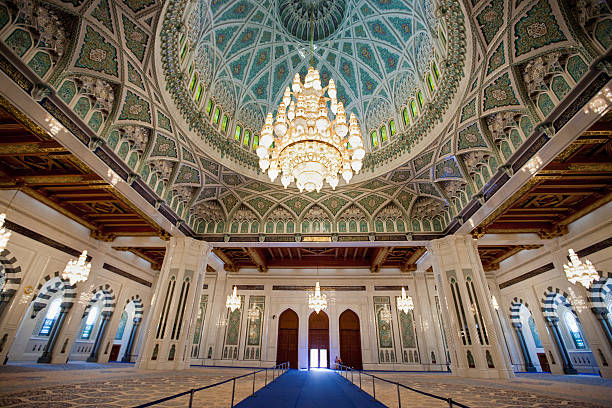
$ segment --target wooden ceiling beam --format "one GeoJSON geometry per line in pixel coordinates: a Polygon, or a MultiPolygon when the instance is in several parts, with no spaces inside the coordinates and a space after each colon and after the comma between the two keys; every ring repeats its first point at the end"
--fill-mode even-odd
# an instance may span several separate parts
{"type": "Polygon", "coordinates": [[[266,273],[268,270],[266,263],[266,260],[264,255],[260,253],[258,249],[256,248],[248,247],[250,248],[246,248],[246,250],[251,260],[256,264],[257,268],[260,273],[266,273]]]}
{"type": "Polygon", "coordinates": [[[224,270],[230,272],[238,272],[239,268],[235,265],[231,258],[221,249],[213,249],[213,253],[224,263],[224,270]]]}
{"type": "Polygon", "coordinates": [[[21,184],[33,186],[43,185],[66,184],[76,184],[85,182],[88,183],[96,181],[102,183],[106,183],[94,174],[48,174],[46,175],[31,175],[0,177],[0,188],[12,187],[21,184]]]}
{"type": "Polygon", "coordinates": [[[50,153],[70,153],[67,149],[54,140],[49,140],[47,141],[39,141],[0,143],[0,156],[13,156],[20,155],[18,156],[34,155],[38,156],[50,153]]]}
{"type": "Polygon", "coordinates": [[[416,247],[414,251],[410,257],[405,261],[404,265],[400,268],[403,273],[409,272],[416,271],[417,266],[416,263],[426,251],[426,248],[422,247],[416,247]]]}
{"type": "Polygon", "coordinates": [[[374,254],[371,258],[370,271],[372,273],[378,273],[390,252],[394,248],[390,247],[378,247],[373,250],[374,254]]]}

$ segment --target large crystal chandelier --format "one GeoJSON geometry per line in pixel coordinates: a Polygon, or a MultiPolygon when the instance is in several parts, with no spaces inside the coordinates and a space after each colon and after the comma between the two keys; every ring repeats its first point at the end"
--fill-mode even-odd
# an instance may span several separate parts
{"type": "Polygon", "coordinates": [[[294,180],[301,193],[304,189],[309,192],[321,189],[325,180],[334,190],[339,183],[339,173],[348,184],[354,174],[361,170],[365,151],[360,129],[355,115],[351,113],[348,125],[343,103],[337,101],[337,93],[334,81],[330,79],[328,87],[322,88],[319,72],[311,66],[302,85],[300,75],[296,73],[292,86],[292,91],[287,87],[274,122],[272,112],[267,115],[257,150],[260,168],[267,173],[272,182],[281,174],[281,182],[286,189],[294,180]],[[330,109],[335,118],[330,120],[327,105],[327,101],[331,101],[330,109]],[[329,97],[324,96],[326,91],[329,97]]]}
{"type": "Polygon", "coordinates": [[[71,259],[67,264],[60,278],[69,280],[71,286],[79,282],[87,280],[91,269],[91,263],[87,262],[87,250],[83,250],[77,261],[71,259]]]}
{"type": "Polygon", "coordinates": [[[238,287],[234,286],[232,295],[228,295],[227,298],[226,303],[226,307],[230,309],[231,312],[233,312],[241,306],[241,300],[239,296],[237,294],[237,288],[238,287]]]}
{"type": "Polygon", "coordinates": [[[600,278],[599,274],[589,260],[585,260],[585,264],[581,262],[574,250],[570,248],[569,251],[570,262],[568,264],[564,264],[564,270],[568,280],[573,284],[579,283],[588,289],[592,283],[600,278]]]}
{"type": "Polygon", "coordinates": [[[0,251],[4,251],[6,249],[9,239],[11,235],[11,231],[5,228],[4,226],[6,215],[7,214],[4,213],[0,214],[0,251]]]}
{"type": "Polygon", "coordinates": [[[315,293],[309,295],[308,303],[309,309],[313,309],[317,313],[327,308],[327,299],[326,295],[321,294],[319,282],[316,282],[315,293]]]}
{"type": "Polygon", "coordinates": [[[402,287],[402,293],[401,297],[397,298],[397,309],[407,314],[412,310],[414,309],[414,306],[413,301],[411,296],[406,297],[406,293],[404,287],[402,287]]]}

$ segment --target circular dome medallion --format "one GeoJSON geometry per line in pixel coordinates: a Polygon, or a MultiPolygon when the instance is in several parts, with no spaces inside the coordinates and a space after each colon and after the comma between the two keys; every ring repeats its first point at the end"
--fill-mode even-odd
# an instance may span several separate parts
{"type": "Polygon", "coordinates": [[[278,0],[277,3],[279,19],[281,23],[292,36],[304,41],[310,41],[312,34],[314,42],[326,39],[337,30],[341,23],[345,13],[346,0],[278,0]],[[311,34],[311,15],[312,17],[312,30],[315,32],[311,34]]]}

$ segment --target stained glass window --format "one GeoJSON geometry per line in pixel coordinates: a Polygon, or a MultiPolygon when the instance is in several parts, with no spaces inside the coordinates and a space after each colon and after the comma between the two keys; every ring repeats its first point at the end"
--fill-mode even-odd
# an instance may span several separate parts
{"type": "Polygon", "coordinates": [[[374,148],[378,147],[378,139],[376,131],[373,131],[371,134],[371,142],[372,148],[374,148]]]}
{"type": "Polygon", "coordinates": [[[229,119],[227,115],[225,114],[224,113],[223,118],[221,124],[221,131],[226,131],[229,119]]]}
{"type": "Polygon", "coordinates": [[[58,316],[60,311],[61,305],[61,299],[59,298],[53,301],[50,305],[39,333],[40,336],[48,336],[54,323],[58,316]]]}
{"type": "Polygon", "coordinates": [[[219,122],[220,113],[220,109],[218,107],[216,108],[215,108],[213,116],[213,122],[214,124],[218,124],[219,122]]]}
{"type": "Polygon", "coordinates": [[[408,126],[410,122],[409,121],[408,110],[404,108],[402,112],[403,119],[405,127],[406,126],[408,126]]]}
{"type": "Polygon", "coordinates": [[[395,121],[393,120],[392,119],[389,123],[389,127],[391,136],[394,136],[396,134],[396,130],[395,121]]]}
{"type": "Polygon", "coordinates": [[[381,142],[383,144],[385,144],[386,143],[388,138],[387,137],[387,130],[385,126],[384,125],[380,128],[381,142]]]}
{"type": "Polygon", "coordinates": [[[88,313],[84,328],[82,332],[81,339],[89,339],[91,335],[94,325],[95,325],[98,313],[98,308],[96,307],[92,307],[88,313]]]}
{"type": "Polygon", "coordinates": [[[115,339],[119,341],[122,340],[124,333],[127,321],[127,312],[124,311],[121,316],[119,324],[117,330],[116,334],[115,339]]]}
{"type": "Polygon", "coordinates": [[[240,125],[237,125],[236,128],[234,138],[237,142],[240,142],[241,132],[242,134],[242,129],[240,125]]]}
{"type": "Polygon", "coordinates": [[[586,345],[582,336],[582,334],[577,321],[575,317],[572,312],[566,310],[564,317],[568,330],[569,331],[573,341],[576,348],[581,349],[585,349],[586,345]]]}

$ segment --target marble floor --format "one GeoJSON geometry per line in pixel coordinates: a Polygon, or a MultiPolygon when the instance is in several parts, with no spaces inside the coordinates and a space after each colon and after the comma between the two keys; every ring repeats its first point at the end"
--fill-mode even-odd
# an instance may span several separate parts
{"type": "MultiPolygon", "coordinates": [[[[112,363],[108,364],[70,363],[63,365],[12,365],[0,366],[0,407],[54,407],[128,407],[138,405],[174,394],[222,381],[226,379],[252,372],[254,369],[193,367],[183,371],[156,371],[135,369],[133,364],[112,363]]],[[[233,383],[229,383],[195,393],[193,407],[230,407],[233,383]]],[[[264,386],[266,379],[265,372],[257,374],[253,385],[253,375],[237,380],[235,386],[235,403],[251,395],[253,387],[257,390],[264,386]]],[[[189,395],[156,405],[160,407],[184,407],[188,405],[189,395]]],[[[268,383],[273,373],[270,369],[267,379],[268,383]]]]}
{"type": "MultiPolygon", "coordinates": [[[[523,407],[536,408],[573,407],[589,408],[612,407],[612,380],[593,376],[565,376],[559,375],[518,373],[514,379],[504,380],[466,379],[438,373],[374,372],[375,376],[409,386],[415,389],[447,398],[473,408],[479,407],[486,408],[494,407],[505,408],[523,407]]],[[[373,386],[371,376],[361,375],[361,387],[372,396],[374,388],[377,400],[390,407],[398,407],[398,386],[376,379],[373,386]]],[[[448,402],[435,399],[400,387],[401,407],[437,408],[448,407],[448,402]]],[[[352,382],[359,387],[359,377],[357,373],[353,373],[352,382]]],[[[350,372],[347,379],[351,380],[350,372]]]]}
{"type": "MultiPolygon", "coordinates": [[[[155,371],[135,369],[133,364],[112,363],[108,364],[71,363],[64,365],[11,364],[0,367],[0,407],[128,407],[151,401],[180,392],[218,382],[253,371],[253,369],[197,367],[182,371],[155,371]]],[[[561,376],[546,374],[519,374],[512,380],[481,380],[458,378],[445,373],[400,373],[376,372],[377,376],[404,384],[420,390],[447,397],[471,407],[527,407],[531,408],[574,407],[588,408],[612,407],[612,380],[591,376],[561,376]]],[[[229,407],[233,388],[231,382],[224,385],[196,393],[193,406],[202,407],[229,407]]],[[[400,391],[402,407],[436,408],[449,407],[447,402],[436,400],[405,389],[400,391]]],[[[398,407],[397,387],[376,379],[376,399],[390,407],[398,407]]],[[[252,394],[253,387],[253,376],[236,381],[235,404],[252,394]]],[[[188,406],[188,395],[159,405],[163,407],[188,406]]],[[[362,388],[372,395],[372,380],[362,375],[362,388]]],[[[255,390],[260,389],[266,380],[263,372],[255,377],[255,390]]],[[[355,373],[353,382],[359,387],[359,377],[355,373]]]]}

